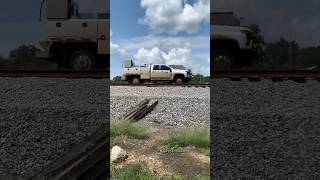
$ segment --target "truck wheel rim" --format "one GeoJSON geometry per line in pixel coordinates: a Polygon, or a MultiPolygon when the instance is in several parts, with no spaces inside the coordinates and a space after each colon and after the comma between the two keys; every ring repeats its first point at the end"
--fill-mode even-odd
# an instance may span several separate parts
{"type": "Polygon", "coordinates": [[[214,60],[214,64],[216,68],[230,68],[231,66],[231,58],[226,55],[220,54],[216,56],[215,56],[214,60]]]}
{"type": "Polygon", "coordinates": [[[183,82],[182,79],[177,79],[176,82],[177,84],[181,84],[183,82]]]}
{"type": "Polygon", "coordinates": [[[139,82],[139,80],[137,79],[133,79],[133,83],[136,84],[140,83],[139,82]]]}
{"type": "Polygon", "coordinates": [[[92,62],[89,56],[85,55],[80,55],[76,57],[75,58],[73,62],[73,65],[76,70],[86,70],[91,69],[92,65],[92,62]]]}

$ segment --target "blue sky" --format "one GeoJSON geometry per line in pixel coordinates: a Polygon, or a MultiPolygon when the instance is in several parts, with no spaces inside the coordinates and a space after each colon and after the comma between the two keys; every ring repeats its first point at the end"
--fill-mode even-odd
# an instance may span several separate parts
{"type": "Polygon", "coordinates": [[[210,9],[209,0],[116,0],[111,0],[110,5],[111,11],[111,78],[122,74],[122,63],[124,59],[133,59],[137,65],[148,63],[182,64],[191,69],[195,73],[200,73],[205,75],[209,75],[210,41],[210,9]]]}

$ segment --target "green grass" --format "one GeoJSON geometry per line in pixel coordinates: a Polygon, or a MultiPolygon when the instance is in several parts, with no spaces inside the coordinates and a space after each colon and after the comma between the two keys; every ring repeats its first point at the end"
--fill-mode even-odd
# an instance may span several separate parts
{"type": "MultiPolygon", "coordinates": [[[[142,165],[138,162],[135,163],[127,166],[123,168],[118,169],[111,165],[111,179],[116,180],[132,180],[130,179],[139,180],[166,180],[164,179],[171,180],[180,180],[189,179],[179,175],[177,175],[161,176],[148,170],[145,170],[142,165]]],[[[199,175],[197,175],[190,179],[199,180],[208,180],[211,178],[210,177],[199,175]]]]}
{"type": "Polygon", "coordinates": [[[210,130],[208,129],[184,129],[178,131],[172,135],[169,139],[165,141],[165,145],[163,151],[165,153],[172,153],[176,152],[179,148],[189,146],[193,146],[198,148],[209,149],[210,147],[210,130]]]}
{"type": "Polygon", "coordinates": [[[117,169],[112,166],[111,167],[111,179],[122,180],[129,180],[133,179],[140,180],[158,180],[157,175],[149,171],[144,170],[141,164],[137,163],[136,163],[134,164],[133,164],[121,169],[117,169]]]}
{"type": "Polygon", "coordinates": [[[130,121],[113,121],[111,122],[110,133],[111,137],[123,136],[127,136],[128,138],[137,139],[146,139],[150,137],[150,132],[148,127],[141,125],[129,122],[130,121]]]}

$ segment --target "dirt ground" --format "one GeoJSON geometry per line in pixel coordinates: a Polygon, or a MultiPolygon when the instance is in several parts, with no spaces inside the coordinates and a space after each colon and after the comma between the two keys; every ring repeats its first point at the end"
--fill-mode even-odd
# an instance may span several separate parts
{"type": "Polygon", "coordinates": [[[192,147],[187,147],[179,149],[176,153],[166,153],[162,152],[164,142],[174,130],[172,129],[165,129],[151,128],[151,134],[149,138],[144,140],[130,139],[126,137],[118,137],[113,141],[117,142],[116,145],[118,145],[126,150],[128,154],[128,158],[123,162],[115,164],[115,168],[121,168],[128,165],[132,164],[136,162],[140,162],[147,169],[161,176],[167,176],[176,175],[184,177],[188,179],[197,175],[206,176],[210,176],[210,160],[209,153],[202,150],[198,148],[192,147]]]}

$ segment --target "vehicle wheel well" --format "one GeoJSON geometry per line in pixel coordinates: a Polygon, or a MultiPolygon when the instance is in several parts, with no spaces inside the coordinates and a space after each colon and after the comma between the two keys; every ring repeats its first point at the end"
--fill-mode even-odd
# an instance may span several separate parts
{"type": "Polygon", "coordinates": [[[238,42],[236,40],[230,39],[217,39],[215,40],[211,40],[211,52],[214,52],[216,50],[227,50],[231,52],[236,54],[238,53],[240,48],[238,42]]]}
{"type": "Polygon", "coordinates": [[[174,79],[177,79],[175,78],[180,77],[185,78],[183,74],[176,74],[175,76],[174,74],[174,79]]]}
{"type": "Polygon", "coordinates": [[[71,55],[75,52],[81,50],[89,51],[90,52],[97,58],[97,43],[93,42],[80,42],[82,43],[76,42],[69,42],[65,43],[61,42],[56,42],[52,44],[50,48],[50,54],[59,64],[68,65],[71,55]]]}

